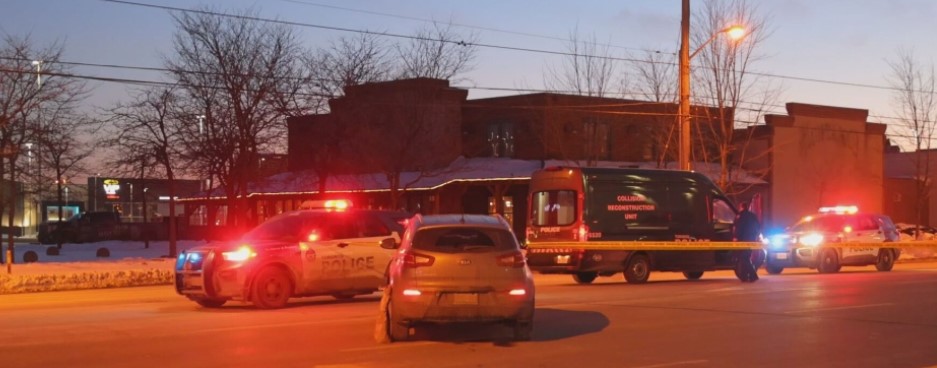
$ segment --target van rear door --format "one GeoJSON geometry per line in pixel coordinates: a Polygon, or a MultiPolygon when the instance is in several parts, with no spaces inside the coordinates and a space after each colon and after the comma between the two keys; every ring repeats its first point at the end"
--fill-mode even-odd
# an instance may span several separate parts
{"type": "Polygon", "coordinates": [[[551,189],[531,193],[530,202],[530,217],[527,237],[528,241],[563,241],[578,240],[576,229],[578,214],[578,193],[571,189],[551,189]]]}

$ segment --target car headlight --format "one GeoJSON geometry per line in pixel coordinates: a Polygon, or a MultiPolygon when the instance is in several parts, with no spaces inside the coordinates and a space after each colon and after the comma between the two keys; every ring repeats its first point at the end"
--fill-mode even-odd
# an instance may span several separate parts
{"type": "Polygon", "coordinates": [[[804,246],[815,247],[819,245],[823,242],[824,238],[822,234],[813,233],[804,235],[799,238],[799,243],[804,246]]]}
{"type": "Polygon", "coordinates": [[[257,255],[250,246],[244,245],[233,251],[222,252],[223,260],[234,262],[242,262],[247,260],[257,255]]]}

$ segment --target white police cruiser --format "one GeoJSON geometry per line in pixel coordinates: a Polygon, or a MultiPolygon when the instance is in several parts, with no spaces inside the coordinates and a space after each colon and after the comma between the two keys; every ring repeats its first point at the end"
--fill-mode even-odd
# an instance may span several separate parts
{"type": "Polygon", "coordinates": [[[350,299],[357,295],[373,293],[385,284],[386,269],[395,251],[381,247],[382,243],[399,242],[403,224],[410,215],[405,212],[351,209],[346,201],[326,201],[321,209],[303,209],[281,214],[266,221],[234,241],[219,242],[193,248],[180,254],[175,265],[175,287],[178,293],[205,307],[214,308],[222,306],[229,300],[241,300],[251,302],[258,308],[281,308],[293,297],[331,295],[339,299],[350,299]]]}
{"type": "Polygon", "coordinates": [[[818,214],[807,216],[787,229],[785,233],[768,236],[764,241],[767,255],[765,266],[768,273],[779,274],[787,267],[804,267],[815,268],[821,273],[834,273],[839,271],[842,266],[858,266],[875,265],[878,271],[890,271],[900,254],[900,249],[877,246],[873,243],[884,243],[898,241],[899,235],[895,225],[887,215],[859,212],[856,206],[822,207],[818,214]],[[857,246],[843,246],[837,243],[857,243],[857,246]]]}

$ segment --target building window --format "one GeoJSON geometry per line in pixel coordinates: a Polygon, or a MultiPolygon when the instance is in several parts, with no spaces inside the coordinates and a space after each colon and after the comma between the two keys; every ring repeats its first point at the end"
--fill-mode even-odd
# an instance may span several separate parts
{"type": "MultiPolygon", "coordinates": [[[[503,196],[501,199],[501,203],[503,210],[503,216],[509,224],[513,227],[514,208],[513,203],[513,198],[510,196],[503,196]]],[[[488,197],[488,213],[491,215],[498,214],[497,205],[495,201],[495,197],[488,197]]]]}
{"type": "Polygon", "coordinates": [[[610,130],[608,122],[599,122],[592,118],[588,118],[585,122],[584,127],[584,138],[587,143],[587,155],[589,159],[596,160],[610,160],[611,147],[610,130]]]}
{"type": "Polygon", "coordinates": [[[503,122],[489,124],[488,131],[487,142],[491,150],[491,157],[514,157],[514,127],[513,123],[503,122]]]}

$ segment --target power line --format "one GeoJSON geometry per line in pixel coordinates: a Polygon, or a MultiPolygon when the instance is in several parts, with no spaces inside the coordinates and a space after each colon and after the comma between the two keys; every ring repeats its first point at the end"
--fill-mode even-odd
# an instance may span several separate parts
{"type": "MultiPolygon", "coordinates": [[[[280,1],[309,6],[341,10],[351,12],[389,17],[431,23],[440,23],[435,20],[403,15],[372,11],[311,2],[298,0],[282,0],[280,1]]],[[[485,31],[517,35],[558,41],[569,42],[570,39],[546,35],[488,27],[476,26],[463,23],[448,22],[445,24],[450,24],[454,26],[485,31]]],[[[590,43],[591,45],[610,47],[627,50],[631,50],[652,53],[677,55],[675,52],[665,52],[658,50],[653,50],[623,46],[605,43],[590,43]]]]}
{"type": "MultiPolygon", "coordinates": [[[[381,32],[300,22],[274,19],[243,15],[221,13],[207,10],[190,9],[122,0],[100,0],[106,2],[188,13],[192,13],[285,25],[373,35],[416,40],[441,42],[463,46],[473,46],[505,50],[563,56],[586,57],[605,60],[644,63],[669,65],[675,67],[678,63],[599,55],[586,55],[569,52],[519,47],[482,43],[430,38],[386,32],[381,32]]],[[[869,84],[828,80],[816,78],[802,77],[754,71],[747,71],[748,74],[765,77],[807,82],[886,90],[901,91],[902,89],[894,87],[869,84]]]]}
{"type": "MultiPolygon", "coordinates": [[[[107,68],[149,71],[167,73],[179,73],[223,75],[219,72],[209,72],[177,70],[159,67],[135,66],[56,60],[52,62],[64,65],[107,68]]],[[[452,87],[474,90],[526,93],[555,93],[577,95],[576,91],[564,90],[553,90],[530,88],[483,86],[474,85],[468,86],[456,85],[452,87]]],[[[59,76],[106,82],[123,83],[145,85],[174,86],[175,83],[125,78],[120,78],[93,76],[73,74],[59,74],[59,76]]],[[[760,102],[737,101],[741,104],[770,107],[776,109],[766,113],[786,114],[786,106],[782,105],[767,104],[760,102]]],[[[886,120],[904,120],[904,118],[884,115],[869,114],[868,117],[886,120]]],[[[626,98],[634,94],[625,92],[608,92],[607,96],[617,96],[621,98],[626,98]]],[[[320,78],[295,78],[321,82],[342,82],[339,80],[320,78]]],[[[32,60],[22,58],[4,57],[0,55],[0,59],[13,61],[28,62],[32,60]]],[[[737,106],[736,109],[757,112],[761,111],[757,109],[737,106]]],[[[34,71],[21,71],[5,70],[11,72],[30,74],[34,71]]],[[[321,95],[306,94],[315,97],[324,97],[321,95]]],[[[42,74],[51,75],[49,71],[42,74]]],[[[924,121],[928,123],[932,121],[924,121]]]]}

